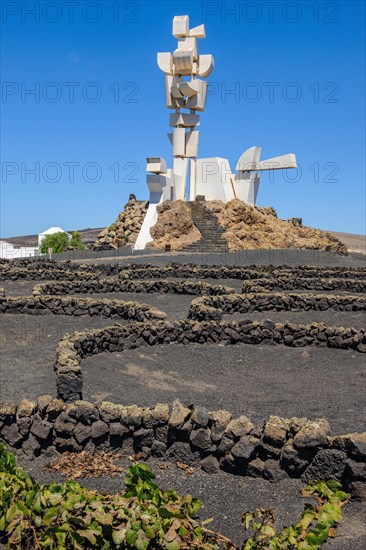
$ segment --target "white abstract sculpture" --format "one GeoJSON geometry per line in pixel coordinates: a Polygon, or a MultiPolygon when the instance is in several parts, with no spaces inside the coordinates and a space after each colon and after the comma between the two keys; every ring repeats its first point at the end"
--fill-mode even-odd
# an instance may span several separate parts
{"type": "Polygon", "coordinates": [[[197,195],[204,195],[207,200],[221,200],[225,202],[237,198],[251,205],[255,205],[262,171],[296,168],[296,156],[292,153],[269,159],[260,162],[261,148],[257,146],[251,148],[244,152],[237,162],[235,172],[231,170],[228,160],[219,157],[198,159],[198,153],[200,116],[198,113],[204,111],[207,97],[207,83],[204,79],[210,75],[214,67],[214,60],[211,54],[199,55],[197,40],[206,37],[204,24],[189,30],[189,17],[186,15],[173,17],[173,35],[178,41],[176,51],[157,53],[157,64],[165,75],[165,87],[166,107],[175,111],[170,116],[169,122],[172,129],[168,136],[172,145],[173,163],[172,169],[168,169],[165,160],[159,157],[147,158],[147,182],[150,192],[149,206],[135,245],[136,249],[144,249],[147,243],[152,240],[150,229],[157,221],[157,205],[167,200],[186,200],[188,191],[188,200],[193,201],[197,195]]]}

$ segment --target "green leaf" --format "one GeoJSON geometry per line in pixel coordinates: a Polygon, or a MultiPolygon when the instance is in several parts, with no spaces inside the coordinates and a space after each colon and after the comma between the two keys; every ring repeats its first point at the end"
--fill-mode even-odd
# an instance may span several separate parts
{"type": "Polygon", "coordinates": [[[33,499],[32,508],[36,513],[41,513],[42,511],[41,501],[41,497],[40,492],[37,492],[33,499]]]}
{"type": "Polygon", "coordinates": [[[245,512],[242,517],[242,522],[244,526],[245,530],[248,530],[254,518],[254,514],[249,512],[245,512]]]}
{"type": "Polygon", "coordinates": [[[154,529],[149,525],[144,522],[142,525],[142,527],[147,536],[151,539],[153,539],[154,538],[156,533],[154,529]]]}
{"type": "Polygon", "coordinates": [[[87,539],[91,544],[95,545],[97,541],[95,534],[96,533],[91,530],[87,529],[83,530],[78,530],[77,533],[82,537],[87,539]]]}
{"type": "Polygon", "coordinates": [[[309,545],[317,547],[318,545],[318,538],[316,533],[312,532],[311,532],[306,536],[305,541],[305,542],[309,545]]]}
{"type": "Polygon", "coordinates": [[[131,546],[133,546],[134,545],[137,538],[137,532],[131,529],[128,529],[125,534],[125,539],[127,543],[131,546]]]}
{"type": "Polygon", "coordinates": [[[112,524],[113,520],[113,517],[111,513],[107,513],[102,511],[96,511],[94,514],[94,516],[95,520],[96,520],[103,525],[108,525],[112,524]]]}
{"type": "Polygon", "coordinates": [[[49,525],[58,515],[59,509],[58,507],[52,507],[48,509],[43,518],[43,522],[45,525],[49,525]]]}
{"type": "Polygon", "coordinates": [[[146,550],[146,549],[149,545],[149,539],[146,535],[144,531],[141,528],[138,532],[138,534],[137,538],[135,542],[135,546],[137,550],[146,550]]]}
{"type": "Polygon", "coordinates": [[[206,525],[212,522],[214,519],[215,518],[212,517],[208,518],[204,520],[200,523],[202,523],[202,525],[206,525]]]}
{"type": "Polygon", "coordinates": [[[180,536],[185,537],[187,536],[189,532],[187,528],[182,524],[181,524],[179,528],[178,532],[180,536]]]}
{"type": "Polygon", "coordinates": [[[16,503],[13,503],[9,508],[6,513],[6,520],[7,522],[11,522],[15,519],[23,516],[23,514],[19,509],[16,503]]]}
{"type": "Polygon", "coordinates": [[[125,537],[126,531],[125,529],[116,529],[118,530],[113,530],[112,535],[112,539],[115,545],[119,546],[120,545],[125,541],[125,537]]]}
{"type": "Polygon", "coordinates": [[[67,533],[66,534],[65,530],[59,529],[53,529],[52,531],[53,533],[56,537],[59,547],[61,548],[65,547],[66,543],[67,533]]]}
{"type": "Polygon", "coordinates": [[[261,532],[266,538],[270,537],[274,537],[276,533],[275,529],[270,525],[263,525],[262,529],[261,527],[261,532]]]}
{"type": "Polygon", "coordinates": [[[178,541],[174,540],[175,541],[167,542],[165,545],[166,550],[178,550],[180,549],[180,545],[178,541]]]}
{"type": "Polygon", "coordinates": [[[164,507],[160,507],[158,510],[159,514],[162,518],[183,518],[184,516],[180,510],[180,509],[174,506],[170,506],[168,505],[164,507]]]}
{"type": "Polygon", "coordinates": [[[12,532],[10,538],[9,536],[9,540],[10,544],[19,544],[22,538],[22,529],[20,524],[18,524],[12,532]]]}

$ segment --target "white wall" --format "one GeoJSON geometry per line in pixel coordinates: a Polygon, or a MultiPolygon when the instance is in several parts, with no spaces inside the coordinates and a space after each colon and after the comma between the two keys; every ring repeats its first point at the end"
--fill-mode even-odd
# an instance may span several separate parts
{"type": "Polygon", "coordinates": [[[231,171],[229,163],[227,159],[217,157],[196,159],[196,186],[195,195],[204,195],[207,201],[214,200],[220,200],[226,203],[228,201],[234,198],[234,194],[232,185],[229,179],[234,177],[231,171]]]}
{"type": "Polygon", "coordinates": [[[147,243],[152,241],[153,239],[150,233],[150,229],[156,224],[158,215],[157,212],[157,206],[166,200],[176,199],[171,196],[172,176],[172,172],[170,168],[166,174],[147,174],[147,184],[150,190],[149,205],[148,209],[145,215],[144,220],[136,240],[134,249],[141,250],[145,249],[147,243]]]}
{"type": "Polygon", "coordinates": [[[70,240],[72,236],[63,229],[59,227],[52,227],[43,232],[38,235],[38,246],[40,247],[41,244],[44,238],[48,235],[50,235],[61,232],[66,233],[67,233],[68,236],[70,240]]]}
{"type": "Polygon", "coordinates": [[[15,248],[12,244],[5,241],[0,241],[0,258],[5,259],[23,258],[30,257],[38,255],[38,247],[23,247],[15,248]]]}

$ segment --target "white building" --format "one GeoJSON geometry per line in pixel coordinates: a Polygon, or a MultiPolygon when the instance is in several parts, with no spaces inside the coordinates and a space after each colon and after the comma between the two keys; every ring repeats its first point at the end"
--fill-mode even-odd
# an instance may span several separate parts
{"type": "Polygon", "coordinates": [[[59,227],[51,227],[49,228],[38,235],[38,247],[40,247],[43,240],[47,235],[51,235],[53,234],[62,232],[63,233],[67,233],[67,234],[70,240],[71,238],[71,234],[68,233],[63,229],[59,227]]]}
{"type": "Polygon", "coordinates": [[[22,246],[16,247],[11,243],[0,240],[0,258],[3,259],[26,258],[27,257],[38,256],[38,247],[32,247],[22,246]]]}

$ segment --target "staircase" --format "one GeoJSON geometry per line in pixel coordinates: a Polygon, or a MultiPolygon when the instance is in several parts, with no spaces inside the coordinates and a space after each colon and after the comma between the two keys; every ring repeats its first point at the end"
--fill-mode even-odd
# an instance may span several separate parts
{"type": "Polygon", "coordinates": [[[192,201],[187,203],[191,210],[193,222],[200,232],[202,237],[201,239],[181,249],[182,251],[197,252],[227,252],[228,249],[226,240],[220,238],[225,230],[218,224],[217,217],[206,206],[204,201],[192,201]]]}

